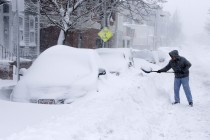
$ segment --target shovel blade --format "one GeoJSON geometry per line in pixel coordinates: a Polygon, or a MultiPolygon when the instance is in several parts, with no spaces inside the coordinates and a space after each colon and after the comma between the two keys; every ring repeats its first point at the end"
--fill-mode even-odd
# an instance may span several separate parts
{"type": "Polygon", "coordinates": [[[145,72],[146,73],[150,73],[152,71],[147,71],[141,68],[141,70],[145,72]]]}

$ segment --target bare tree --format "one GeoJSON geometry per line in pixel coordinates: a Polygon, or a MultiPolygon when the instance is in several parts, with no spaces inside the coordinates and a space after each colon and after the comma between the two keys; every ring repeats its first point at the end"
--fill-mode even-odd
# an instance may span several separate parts
{"type": "Polygon", "coordinates": [[[28,11],[37,12],[37,9],[40,9],[40,13],[46,17],[50,22],[50,24],[59,27],[61,30],[60,35],[58,40],[58,44],[65,44],[65,39],[69,31],[73,31],[78,29],[82,30],[95,23],[95,22],[102,23],[102,20],[104,20],[104,26],[106,26],[106,21],[107,17],[110,17],[113,13],[120,12],[131,18],[136,21],[140,22],[146,18],[151,12],[153,10],[160,7],[160,5],[166,0],[27,0],[26,6],[28,7],[28,11]],[[127,9],[127,13],[121,12],[127,9]]]}

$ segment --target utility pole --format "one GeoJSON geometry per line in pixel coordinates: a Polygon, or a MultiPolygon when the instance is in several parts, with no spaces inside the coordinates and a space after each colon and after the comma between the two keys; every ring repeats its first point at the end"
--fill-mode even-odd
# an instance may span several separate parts
{"type": "MultiPolygon", "coordinates": [[[[80,27],[77,38],[77,43],[78,41],[77,46],[78,48],[82,48],[82,28],[81,24],[80,25],[80,27]]],[[[78,14],[81,15],[81,8],[78,9],[78,14]]],[[[79,21],[81,23],[81,20],[80,18],[79,21]]]]}
{"type": "Polygon", "coordinates": [[[160,44],[159,40],[161,39],[160,35],[164,34],[158,30],[160,29],[158,28],[164,28],[162,27],[161,27],[161,23],[163,22],[159,22],[163,19],[162,18],[166,16],[163,12],[164,11],[160,11],[159,9],[156,9],[155,12],[154,27],[154,36],[153,47],[154,45],[153,50],[157,50],[157,43],[159,42],[160,44]]]}
{"type": "Polygon", "coordinates": [[[155,14],[154,25],[154,30],[153,43],[153,50],[156,50],[157,48],[157,30],[158,26],[157,28],[158,20],[158,11],[156,8],[155,12],[154,16],[155,14]]]}
{"type": "MultiPolygon", "coordinates": [[[[103,12],[103,16],[104,14],[103,21],[103,28],[106,27],[107,27],[107,20],[106,11],[107,9],[106,0],[104,1],[103,12]]],[[[106,48],[107,44],[107,42],[103,42],[103,48],[106,48]]]]}
{"type": "Polygon", "coordinates": [[[20,73],[19,75],[20,71],[20,63],[19,48],[19,12],[18,8],[19,10],[18,5],[18,0],[16,0],[16,16],[17,28],[16,26],[17,30],[17,37],[16,52],[16,65],[17,63],[16,67],[17,71],[16,69],[17,75],[17,81],[21,80],[20,79],[20,73]]]}
{"type": "Polygon", "coordinates": [[[116,13],[116,20],[115,24],[116,22],[115,31],[115,41],[116,45],[115,45],[118,49],[119,45],[119,36],[118,31],[119,17],[119,13],[116,13]]]}
{"type": "Polygon", "coordinates": [[[38,28],[37,31],[38,32],[37,35],[38,33],[37,38],[37,58],[40,53],[40,16],[41,18],[40,13],[40,0],[38,0],[37,3],[38,16],[37,17],[38,22],[37,25],[38,23],[37,28],[38,28]]]}

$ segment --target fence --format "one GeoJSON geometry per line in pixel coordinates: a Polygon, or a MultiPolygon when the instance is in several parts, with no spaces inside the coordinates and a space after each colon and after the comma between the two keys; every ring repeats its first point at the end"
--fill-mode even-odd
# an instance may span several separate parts
{"type": "Polygon", "coordinates": [[[9,49],[0,44],[0,59],[3,60],[7,60],[14,61],[15,59],[15,55],[8,50],[9,49]]]}

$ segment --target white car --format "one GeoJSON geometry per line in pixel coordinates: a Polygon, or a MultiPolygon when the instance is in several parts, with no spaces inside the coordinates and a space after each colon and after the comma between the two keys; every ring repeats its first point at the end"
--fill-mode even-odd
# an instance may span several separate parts
{"type": "Polygon", "coordinates": [[[145,60],[151,63],[156,63],[154,55],[152,51],[148,50],[144,49],[146,50],[135,50],[133,53],[134,58],[140,58],[145,60]]]}
{"type": "Polygon", "coordinates": [[[130,67],[134,65],[133,56],[132,58],[132,53],[131,49],[127,48],[99,48],[101,49],[97,49],[97,51],[105,68],[111,73],[116,73],[114,74],[118,75],[130,67]]]}
{"type": "MultiPolygon", "coordinates": [[[[15,87],[12,93],[10,98],[12,101],[21,102],[46,103],[46,104],[57,103],[71,103],[76,99],[85,95],[94,90],[97,90],[97,85],[100,67],[99,69],[98,59],[99,57],[95,50],[87,49],[80,49],[62,45],[57,45],[50,48],[45,51],[36,59],[32,65],[27,71],[27,72],[21,79],[15,87]]],[[[105,74],[102,70],[102,75],[105,74]]]]}
{"type": "Polygon", "coordinates": [[[159,51],[154,51],[143,49],[145,50],[134,50],[133,52],[133,56],[134,58],[138,58],[143,59],[151,63],[156,64],[158,62],[164,62],[165,60],[165,55],[162,51],[158,50],[159,51]]]}

